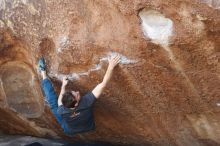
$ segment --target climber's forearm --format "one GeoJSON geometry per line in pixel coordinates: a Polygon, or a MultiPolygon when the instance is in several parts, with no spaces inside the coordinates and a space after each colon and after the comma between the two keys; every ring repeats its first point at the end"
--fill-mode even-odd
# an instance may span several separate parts
{"type": "Polygon", "coordinates": [[[102,82],[96,86],[92,92],[95,96],[96,98],[100,98],[99,97],[103,91],[110,79],[112,75],[113,71],[113,70],[115,67],[120,61],[120,56],[118,55],[116,56],[109,61],[109,64],[106,72],[102,82]]]}
{"type": "Polygon", "coordinates": [[[113,71],[114,68],[110,67],[112,66],[108,66],[107,70],[104,77],[102,82],[99,84],[102,84],[103,87],[105,87],[109,81],[112,75],[113,71]]]}
{"type": "Polygon", "coordinates": [[[112,75],[113,69],[114,68],[109,67],[108,68],[102,82],[96,86],[92,92],[96,98],[99,98],[101,94],[104,90],[112,75]]]}
{"type": "Polygon", "coordinates": [[[66,76],[64,77],[63,78],[63,79],[60,93],[58,99],[58,106],[62,105],[62,101],[63,95],[65,92],[66,85],[67,85],[69,80],[68,79],[66,76]]]}
{"type": "Polygon", "coordinates": [[[65,89],[66,85],[62,84],[61,90],[58,98],[58,106],[62,105],[62,100],[64,92],[65,94],[65,89]]]}

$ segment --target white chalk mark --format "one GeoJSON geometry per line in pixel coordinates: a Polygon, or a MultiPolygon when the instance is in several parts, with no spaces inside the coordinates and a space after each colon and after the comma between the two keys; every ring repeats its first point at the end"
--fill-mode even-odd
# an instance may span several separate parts
{"type": "Polygon", "coordinates": [[[115,55],[120,55],[121,58],[120,63],[121,64],[127,65],[130,64],[134,64],[138,62],[137,60],[133,60],[129,59],[125,56],[116,52],[110,52],[107,54],[108,55],[100,59],[100,61],[107,61],[111,59],[111,58],[117,56],[115,55]]]}
{"type": "Polygon", "coordinates": [[[168,46],[169,42],[169,38],[172,34],[173,23],[171,19],[166,18],[158,12],[153,10],[148,10],[150,11],[142,11],[139,13],[140,17],[142,20],[142,28],[145,35],[146,36],[150,38],[151,38],[154,43],[159,44],[164,46],[168,46]]]}
{"type": "Polygon", "coordinates": [[[21,1],[25,6],[28,2],[28,0],[21,0],[21,1]]]}
{"type": "Polygon", "coordinates": [[[97,64],[96,63],[95,68],[90,69],[89,72],[94,71],[100,70],[102,66],[101,66],[100,62],[99,64],[97,64]]]}
{"type": "Polygon", "coordinates": [[[62,81],[63,77],[66,76],[67,76],[69,80],[79,80],[81,76],[89,76],[91,72],[97,71],[102,69],[102,62],[108,61],[111,57],[113,57],[118,54],[121,56],[121,60],[120,64],[124,64],[124,65],[137,63],[139,61],[133,60],[128,59],[126,56],[125,56],[121,54],[114,52],[109,52],[107,55],[101,58],[100,57],[99,63],[94,66],[94,67],[88,70],[83,72],[73,73],[65,75],[65,74],[52,73],[52,72],[48,74],[49,76],[57,79],[61,81],[62,81]]]}
{"type": "Polygon", "coordinates": [[[155,43],[161,45],[166,52],[167,52],[169,57],[174,64],[176,68],[181,74],[185,79],[194,93],[195,95],[199,96],[199,95],[193,84],[188,77],[177,60],[176,59],[172,51],[169,46],[169,38],[172,34],[173,28],[173,24],[172,20],[169,19],[164,17],[163,15],[158,12],[153,10],[149,10],[143,9],[139,14],[140,17],[142,21],[142,28],[145,36],[150,38],[154,44],[155,43]]]}
{"type": "Polygon", "coordinates": [[[6,4],[5,0],[0,0],[0,11],[3,10],[7,9],[6,8],[6,4]]]}
{"type": "Polygon", "coordinates": [[[63,74],[53,73],[52,72],[48,74],[49,76],[57,79],[61,81],[62,81],[63,77],[67,76],[69,78],[67,79],[73,80],[77,80],[81,77],[76,73],[69,74],[65,75],[67,74],[63,74]]]}
{"type": "Polygon", "coordinates": [[[59,45],[58,49],[57,49],[59,53],[61,53],[63,49],[67,48],[69,46],[70,42],[69,38],[66,36],[64,36],[60,38],[59,41],[59,45]]]}
{"type": "Polygon", "coordinates": [[[220,1],[218,0],[199,0],[202,2],[200,3],[205,3],[206,4],[210,7],[214,8],[215,9],[220,9],[220,1]]]}

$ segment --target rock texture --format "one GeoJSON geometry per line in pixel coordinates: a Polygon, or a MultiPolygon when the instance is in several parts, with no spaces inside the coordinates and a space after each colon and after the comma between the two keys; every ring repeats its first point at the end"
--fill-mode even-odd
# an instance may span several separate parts
{"type": "Polygon", "coordinates": [[[0,105],[0,127],[2,131],[11,134],[23,134],[41,137],[47,137],[77,140],[105,141],[114,143],[140,145],[185,146],[201,146],[212,145],[216,146],[220,144],[220,66],[219,62],[220,56],[220,0],[113,0],[109,1],[103,0],[19,0],[8,1],[0,0],[0,105]],[[107,58],[116,53],[123,55],[121,64],[116,69],[113,77],[102,97],[95,105],[96,131],[87,133],[80,136],[70,137],[65,136],[52,114],[44,98],[40,85],[40,78],[37,72],[36,62],[42,54],[47,60],[49,74],[58,93],[60,89],[62,75],[68,75],[72,81],[68,88],[74,90],[80,90],[83,95],[92,89],[101,81],[107,66],[107,58]],[[146,21],[140,16],[147,11],[146,21]]]}
{"type": "MultiPolygon", "coordinates": [[[[80,141],[72,143],[68,142],[64,140],[47,139],[43,138],[34,137],[30,136],[12,135],[4,135],[0,134],[0,145],[3,146],[38,146],[117,146],[108,143],[98,142],[84,142],[80,141]]],[[[116,145],[119,146],[123,146],[121,145],[116,145]]]]}

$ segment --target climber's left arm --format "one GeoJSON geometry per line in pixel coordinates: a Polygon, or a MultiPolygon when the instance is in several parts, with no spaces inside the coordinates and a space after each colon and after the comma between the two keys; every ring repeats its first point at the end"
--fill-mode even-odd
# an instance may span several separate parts
{"type": "Polygon", "coordinates": [[[63,95],[65,92],[65,88],[68,82],[68,78],[66,77],[64,77],[62,82],[61,91],[58,98],[58,106],[62,105],[62,101],[63,95]]]}

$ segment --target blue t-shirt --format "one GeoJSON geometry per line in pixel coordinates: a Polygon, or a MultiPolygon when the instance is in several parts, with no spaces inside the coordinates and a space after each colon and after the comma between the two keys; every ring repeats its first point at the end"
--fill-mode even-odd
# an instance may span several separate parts
{"type": "Polygon", "coordinates": [[[77,107],[74,109],[67,108],[62,105],[58,107],[58,111],[57,111],[62,117],[62,121],[68,129],[68,134],[75,134],[89,131],[95,129],[95,125],[93,113],[93,105],[96,100],[96,99],[92,92],[90,92],[85,95],[81,97],[80,101],[77,107]]]}

